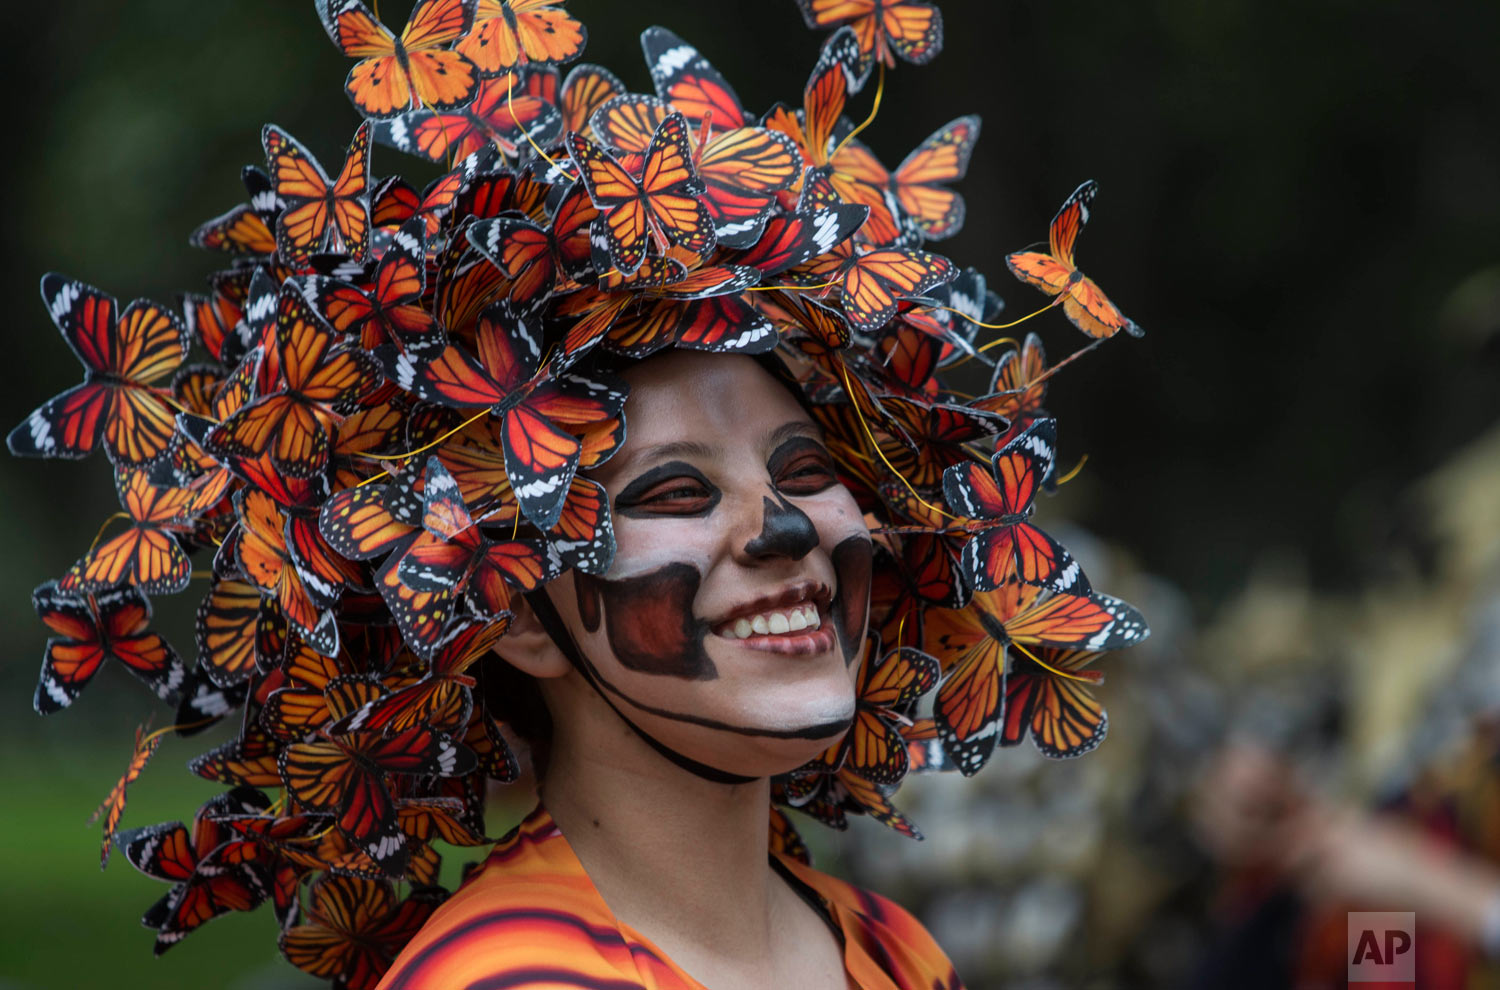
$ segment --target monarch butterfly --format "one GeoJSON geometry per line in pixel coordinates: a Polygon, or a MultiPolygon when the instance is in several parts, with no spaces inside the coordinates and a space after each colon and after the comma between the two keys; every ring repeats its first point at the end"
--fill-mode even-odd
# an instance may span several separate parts
{"type": "Polygon", "coordinates": [[[559,103],[562,116],[563,132],[583,131],[597,108],[611,98],[625,92],[625,86],[614,73],[600,66],[581,62],[573,67],[563,81],[559,103]]]}
{"type": "Polygon", "coordinates": [[[954,511],[974,521],[966,525],[975,532],[962,549],[961,562],[966,578],[975,590],[990,591],[1011,578],[1071,594],[1089,594],[1089,583],[1081,568],[1061,545],[1028,521],[1037,491],[1053,465],[1056,441],[1055,420],[1043,417],[995,452],[988,468],[971,460],[951,466],[942,475],[944,498],[954,511]]]}
{"type": "Polygon", "coordinates": [[[735,264],[696,269],[664,285],[645,290],[646,301],[632,311],[624,311],[610,325],[602,343],[608,350],[638,359],[670,345],[697,350],[759,354],[774,349],[778,339],[773,326],[744,299],[741,292],[761,281],[759,270],[735,264]]]}
{"type": "Polygon", "coordinates": [[[149,908],[142,918],[142,924],[157,931],[155,954],[161,955],[188,934],[210,920],[229,911],[248,911],[260,905],[267,895],[266,878],[257,863],[235,860],[233,846],[224,844],[227,831],[215,820],[220,814],[263,812],[270,804],[262,794],[250,788],[239,788],[206,802],[195,817],[191,831],[178,821],[118,832],[114,842],[131,865],[148,876],[174,884],[170,891],[149,908]]]}
{"type": "Polygon", "coordinates": [[[583,24],[563,10],[559,0],[478,0],[473,26],[459,42],[455,50],[470,59],[482,74],[493,75],[529,62],[553,63],[569,61],[580,53],[588,35],[583,24]]]}
{"type": "Polygon", "coordinates": [[[199,667],[217,687],[230,687],[245,682],[259,669],[269,669],[274,658],[260,656],[258,646],[267,642],[259,627],[279,621],[280,615],[254,584],[233,578],[217,578],[198,606],[195,627],[199,667]]]}
{"type": "MultiPolygon", "coordinates": [[[[282,786],[278,764],[279,750],[277,741],[252,721],[242,727],[241,734],[218,747],[192,759],[188,765],[190,772],[202,778],[238,787],[275,788],[282,786]]],[[[240,694],[240,704],[245,696],[240,694]]]]}
{"type": "Polygon", "coordinates": [[[891,396],[881,400],[882,407],[888,415],[895,442],[881,444],[890,464],[913,488],[925,493],[937,491],[941,487],[944,470],[970,458],[963,445],[1002,433],[1009,424],[1002,416],[962,405],[930,401],[901,396],[891,396]]]}
{"type": "Polygon", "coordinates": [[[468,240],[513,282],[509,298],[523,309],[537,306],[548,297],[559,282],[582,280],[592,269],[590,226],[599,215],[582,184],[576,182],[562,198],[549,224],[541,225],[524,218],[507,216],[478,220],[467,229],[468,240]]]}
{"type": "Polygon", "coordinates": [[[937,659],[913,647],[898,647],[882,655],[879,643],[872,641],[862,660],[856,687],[856,710],[853,723],[845,737],[822,754],[814,763],[832,772],[845,770],[877,785],[895,785],[905,776],[908,764],[907,748],[898,725],[907,721],[906,712],[939,682],[940,670],[937,659]]]}
{"type": "Polygon", "coordinates": [[[854,235],[869,215],[869,208],[861,205],[841,203],[831,207],[815,207],[805,211],[774,216],[769,219],[756,242],[734,258],[736,264],[757,268],[764,276],[775,275],[802,264],[819,255],[825,254],[854,235]]]}
{"type": "Polygon", "coordinates": [[[1015,745],[1028,735],[1043,755],[1054,759],[1075,757],[1095,749],[1105,737],[1108,726],[1107,715],[1088,687],[1103,682],[1102,673],[1087,668],[1103,654],[1093,651],[1042,649],[1039,655],[1046,668],[1026,657],[1013,657],[1006,679],[1005,717],[999,743],[1003,746],[1015,745]]]}
{"type": "Polygon", "coordinates": [[[225,546],[233,548],[241,573],[266,596],[275,600],[286,619],[312,647],[327,656],[335,655],[338,648],[338,628],[332,611],[318,608],[298,568],[294,566],[286,538],[286,517],[270,496],[256,490],[243,490],[236,495],[236,510],[240,525],[232,542],[227,540],[225,546]]]}
{"type": "Polygon", "coordinates": [[[874,333],[896,316],[899,299],[913,297],[951,280],[957,273],[950,260],[934,253],[903,248],[891,248],[862,251],[851,241],[845,241],[828,252],[791,270],[788,275],[793,282],[804,285],[825,285],[832,282],[839,290],[845,316],[852,330],[858,333],[874,333]]]}
{"type": "Polygon", "coordinates": [[[779,808],[773,805],[770,809],[770,851],[810,866],[811,862],[811,853],[787,815],[779,808]]]}
{"type": "Polygon", "coordinates": [[[414,936],[447,895],[443,888],[419,887],[399,902],[390,882],[365,877],[326,873],[309,886],[305,921],[280,932],[279,947],[289,963],[319,978],[336,978],[339,986],[354,990],[372,990],[402,948],[414,936]]]}
{"type": "Polygon", "coordinates": [[[951,236],[961,230],[965,216],[965,204],[962,196],[941,184],[963,179],[980,129],[980,118],[970,115],[949,122],[918,145],[894,171],[889,171],[863,146],[851,141],[834,156],[833,182],[851,201],[871,204],[873,209],[885,208],[887,194],[893,196],[903,218],[916,225],[924,238],[935,240],[951,236]]]}
{"type": "Polygon", "coordinates": [[[400,875],[409,856],[405,834],[399,829],[395,804],[386,782],[387,775],[422,775],[455,776],[471,772],[476,765],[473,754],[456,743],[450,736],[419,725],[386,737],[377,732],[357,732],[329,736],[325,740],[294,743],[284,748],[278,761],[282,777],[290,794],[312,810],[337,812],[336,825],[355,847],[370,857],[384,871],[400,875]]]}
{"type": "Polygon", "coordinates": [[[146,299],[134,300],[120,313],[115,299],[93,287],[50,272],[40,280],[41,296],[57,328],[85,369],[85,381],[46,402],[7,435],[7,444],[13,455],[76,458],[88,456],[101,442],[114,463],[129,466],[151,463],[167,450],[173,434],[173,412],[152,385],[178,371],[191,340],[176,313],[146,299]]]}
{"type": "Polygon", "coordinates": [[[195,247],[237,255],[268,256],[276,251],[277,245],[273,228],[252,204],[240,204],[223,214],[203,223],[190,234],[189,243],[195,247]]]}
{"type": "Polygon", "coordinates": [[[275,232],[279,253],[285,262],[299,268],[308,266],[312,254],[326,250],[342,250],[360,261],[368,254],[370,230],[368,194],[370,126],[365,122],[356,131],[337,179],[331,182],[319,162],[294,137],[274,125],[266,125],[261,136],[276,194],[286,205],[276,219],[275,232]]]}
{"type": "Polygon", "coordinates": [[[475,0],[421,0],[413,9],[399,39],[358,0],[317,0],[318,14],[329,37],[346,56],[362,59],[348,73],[345,89],[355,107],[367,118],[386,119],[420,107],[442,110],[467,104],[473,97],[478,79],[476,67],[465,55],[446,47],[466,34],[475,19],[475,0]]]}
{"type": "Polygon", "coordinates": [[[492,540],[484,534],[469,513],[455,479],[435,456],[427,461],[424,494],[424,533],[407,547],[397,567],[401,581],[417,591],[449,591],[466,595],[476,614],[492,622],[509,613],[511,587],[527,593],[558,576],[563,566],[554,549],[543,540],[527,539],[492,540]],[[446,517],[446,525],[437,526],[425,521],[437,516],[446,517]]]}
{"type": "Polygon", "coordinates": [[[120,662],[163,700],[174,699],[186,676],[183,664],[171,646],[158,634],[147,630],[151,615],[149,602],[139,589],[128,586],[109,589],[94,595],[72,595],[64,593],[55,582],[47,582],[33,591],[33,606],[41,619],[56,636],[48,640],[33,703],[38,714],[50,714],[71,705],[108,658],[120,662]]]}
{"type": "Polygon", "coordinates": [[[684,117],[675,113],[667,116],[655,131],[646,154],[639,181],[619,161],[582,134],[569,132],[568,149],[592,200],[601,213],[591,227],[596,249],[596,268],[614,268],[625,275],[635,273],[644,262],[649,236],[662,252],[670,243],[696,256],[705,256],[715,243],[714,224],[702,202],[697,197],[705,189],[693,166],[684,117]]]}
{"type": "Polygon", "coordinates": [[[1090,206],[1097,192],[1097,184],[1090,180],[1080,185],[1067,199],[1049,226],[1049,253],[1021,252],[1007,255],[1007,265],[1016,277],[1052,296],[1061,296],[1064,313],[1074,325],[1093,338],[1106,338],[1122,330],[1133,336],[1142,336],[1144,331],[1121,313],[1096,284],[1076,268],[1073,255],[1074,243],[1089,218],[1090,206]]]}
{"type": "Polygon", "coordinates": [[[131,758],[124,773],[115,784],[99,807],[90,818],[89,825],[103,816],[101,855],[101,869],[107,867],[113,840],[126,806],[127,789],[140,775],[160,744],[162,737],[159,733],[145,734],[143,727],[137,727],[131,758]]]}
{"type": "MultiPolygon", "coordinates": [[[[865,77],[859,66],[859,46],[852,30],[841,27],[825,41],[803,91],[803,110],[800,117],[784,104],[774,105],[761,119],[762,126],[786,134],[800,150],[807,164],[817,170],[829,165],[833,136],[845,109],[849,93],[858,91],[865,77]]],[[[805,188],[808,179],[805,174],[801,185],[805,188]]],[[[798,191],[795,185],[789,192],[798,191]]]]}
{"type": "Polygon", "coordinates": [[[127,530],[90,550],[57,582],[60,591],[73,594],[92,594],[127,582],[147,594],[169,594],[182,590],[190,579],[191,563],[173,532],[186,526],[186,514],[195,493],[190,489],[157,487],[151,484],[146,471],[118,468],[115,473],[117,492],[131,524],[127,530]]]}
{"type": "Polygon", "coordinates": [[[990,382],[989,393],[974,401],[974,407],[998,412],[1023,429],[1040,411],[1047,389],[1045,352],[1040,338],[1034,333],[1028,333],[1021,348],[1007,351],[996,364],[990,382]]]}
{"type": "Polygon", "coordinates": [[[1006,652],[1010,643],[1095,651],[1119,649],[1141,641],[1149,634],[1142,616],[1128,604],[1107,595],[1046,594],[1040,587],[1014,582],[993,591],[976,593],[969,609],[955,611],[938,609],[928,612],[924,646],[942,661],[946,676],[938,690],[934,713],[945,749],[966,777],[975,774],[993,754],[1004,714],[1006,652]]]}
{"type": "Polygon", "coordinates": [[[308,294],[318,311],[337,332],[358,337],[362,350],[373,351],[389,342],[402,352],[433,355],[446,344],[446,336],[421,301],[426,289],[426,228],[424,218],[412,217],[396,232],[376,267],[369,289],[317,275],[308,279],[308,294]]]}
{"type": "Polygon", "coordinates": [[[491,406],[500,423],[507,472],[524,514],[542,530],[551,529],[562,511],[563,497],[578,466],[582,445],[570,430],[616,417],[623,405],[625,394],[623,384],[571,374],[555,375],[539,366],[542,354],[536,321],[518,316],[506,300],[489,309],[480,318],[476,334],[477,360],[451,345],[434,361],[417,366],[402,384],[419,395],[455,407],[491,406]]]}
{"type": "Polygon", "coordinates": [[[288,659],[284,668],[286,683],[269,694],[259,716],[260,725],[274,738],[284,742],[315,738],[320,729],[337,719],[342,718],[383,693],[381,685],[371,678],[357,673],[350,673],[334,659],[325,657],[305,645],[299,644],[288,659]]]}
{"type": "Polygon", "coordinates": [[[439,162],[466,157],[492,145],[514,160],[523,144],[533,142],[544,147],[554,143],[563,131],[563,118],[554,101],[531,90],[530,79],[544,79],[543,73],[510,73],[479,82],[472,103],[449,111],[417,110],[392,120],[375,124],[374,139],[404,152],[439,162]]]}
{"type": "Polygon", "coordinates": [[[276,341],[284,384],[280,390],[264,395],[225,419],[206,436],[205,447],[218,458],[253,458],[268,453],[272,465],[291,479],[308,479],[323,471],[329,459],[329,431],[339,418],[333,407],[362,398],[378,386],[382,378],[375,360],[361,350],[335,347],[331,330],[311,311],[304,295],[290,283],[282,287],[277,300],[276,341]]]}
{"type": "Polygon", "coordinates": [[[849,24],[858,42],[861,61],[866,68],[875,58],[893,69],[896,55],[909,63],[926,64],[941,52],[943,38],[941,13],[934,4],[909,0],[797,0],[807,25],[813,29],[849,24]]]}
{"type": "MultiPolygon", "coordinates": [[[[519,762],[496,721],[485,708],[483,701],[483,689],[481,688],[463,743],[475,753],[481,771],[489,778],[504,783],[515,782],[520,772],[519,762]]],[[[482,682],[484,674],[481,666],[478,679],[482,682]]]]}

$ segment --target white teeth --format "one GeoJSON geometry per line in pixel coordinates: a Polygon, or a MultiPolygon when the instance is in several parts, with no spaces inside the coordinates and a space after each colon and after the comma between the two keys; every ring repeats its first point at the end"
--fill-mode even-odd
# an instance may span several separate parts
{"type": "Polygon", "coordinates": [[[819,629],[823,625],[816,605],[801,605],[785,611],[761,613],[749,618],[739,618],[722,633],[744,640],[753,635],[778,635],[812,629],[819,629]]]}

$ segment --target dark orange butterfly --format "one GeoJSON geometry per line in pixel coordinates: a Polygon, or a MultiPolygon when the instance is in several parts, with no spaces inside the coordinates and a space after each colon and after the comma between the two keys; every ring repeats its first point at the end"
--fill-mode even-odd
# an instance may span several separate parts
{"type": "Polygon", "coordinates": [[[783,811],[773,805],[770,810],[770,851],[810,866],[811,862],[811,854],[791,821],[783,811]]]}
{"type": "Polygon", "coordinates": [[[559,0],[478,0],[473,26],[455,49],[473,62],[482,74],[494,75],[519,65],[532,62],[553,63],[569,61],[581,52],[588,36],[584,25],[563,10],[559,0]]]}
{"type": "Polygon", "coordinates": [[[349,685],[339,683],[346,673],[346,668],[336,659],[324,656],[299,641],[281,669],[285,674],[284,685],[271,691],[259,715],[259,723],[270,736],[283,742],[310,738],[333,718],[352,710],[380,693],[380,687],[372,681],[351,673],[349,685]]]}
{"type": "Polygon", "coordinates": [[[280,657],[262,656],[261,645],[270,642],[264,627],[283,621],[281,613],[272,600],[265,598],[256,586],[248,582],[232,578],[218,578],[197,608],[195,629],[200,669],[219,687],[230,687],[245,682],[258,670],[268,670],[280,657]]]}
{"type": "Polygon", "coordinates": [[[1027,521],[1033,511],[1035,495],[1054,463],[1056,441],[1055,420],[1043,417],[995,452],[988,467],[968,459],[945,470],[942,479],[945,500],[953,511],[973,522],[965,524],[974,534],[964,545],[960,561],[971,588],[988,592],[1012,579],[1062,592],[1088,595],[1091,586],[1080,567],[1060,544],[1027,521]]]}
{"type": "Polygon", "coordinates": [[[874,58],[893,69],[896,57],[915,64],[925,64],[941,52],[943,39],[941,14],[936,5],[915,0],[797,0],[808,26],[815,29],[847,24],[851,26],[859,45],[862,63],[867,67],[874,58]]]}
{"type": "Polygon", "coordinates": [[[254,401],[216,426],[205,438],[206,449],[221,459],[258,457],[266,453],[275,467],[292,479],[308,479],[323,471],[329,459],[329,431],[341,417],[332,410],[336,405],[358,400],[379,385],[382,376],[374,359],[361,350],[335,346],[332,331],[313,313],[301,292],[292,284],[282,286],[277,302],[276,341],[284,387],[254,401]]]}
{"type": "Polygon", "coordinates": [[[240,523],[237,534],[224,545],[233,549],[241,572],[263,595],[277,602],[284,617],[315,649],[327,656],[337,655],[338,630],[333,611],[320,608],[311,595],[299,569],[294,565],[287,541],[287,518],[271,497],[261,491],[245,490],[236,495],[236,508],[240,523]]]}
{"type": "Polygon", "coordinates": [[[174,884],[171,890],[146,911],[141,924],[158,932],[154,951],[158,956],[206,922],[228,911],[251,911],[267,897],[266,878],[256,862],[236,862],[224,842],[229,832],[215,820],[217,815],[262,812],[270,805],[262,793],[249,788],[240,788],[206,802],[195,817],[191,831],[178,821],[118,832],[114,841],[128,861],[145,875],[174,884]]]}
{"type": "Polygon", "coordinates": [[[1094,338],[1106,338],[1122,330],[1134,336],[1142,336],[1144,331],[1121,313],[1096,284],[1076,268],[1073,255],[1074,243],[1089,218],[1090,205],[1097,192],[1097,184],[1090,180],[1080,185],[1067,199],[1049,226],[1049,253],[1021,252],[1007,255],[1007,265],[1016,277],[1053,296],[1061,296],[1064,313],[1080,330],[1094,338]]]}
{"type": "Polygon", "coordinates": [[[532,308],[548,298],[557,284],[584,279],[593,269],[589,230],[598,214],[583,185],[577,182],[562,198],[550,222],[544,226],[520,217],[504,216],[476,221],[466,230],[470,242],[513,282],[509,297],[518,307],[532,308]]]}
{"type": "Polygon", "coordinates": [[[940,674],[938,660],[912,647],[899,647],[882,655],[878,642],[872,641],[865,651],[858,676],[856,693],[857,705],[853,723],[845,737],[820,756],[814,763],[830,772],[846,770],[877,785],[894,785],[905,776],[908,764],[907,748],[899,726],[910,722],[908,713],[917,700],[937,685],[940,674]]]}
{"type": "Polygon", "coordinates": [[[898,300],[917,296],[950,280],[956,275],[956,269],[948,259],[933,253],[902,248],[876,249],[862,252],[852,241],[845,241],[829,252],[789,271],[787,277],[797,284],[821,287],[824,294],[836,286],[839,290],[845,316],[852,330],[858,333],[873,333],[890,321],[898,312],[898,300]]]}
{"type": "Polygon", "coordinates": [[[152,384],[175,373],[186,355],[190,337],[175,313],[146,299],[135,300],[120,313],[114,298],[92,287],[52,272],[41,278],[41,295],[56,326],[86,371],[84,382],[46,402],[10,433],[6,441],[13,455],[80,458],[91,453],[102,441],[112,461],[125,465],[142,465],[157,459],[168,447],[173,431],[173,411],[152,384]]]}
{"type": "Polygon", "coordinates": [[[149,603],[140,590],[128,586],[106,590],[97,594],[72,596],[62,592],[56,582],[47,582],[33,591],[33,606],[44,623],[57,635],[47,641],[42,669],[34,697],[34,709],[41,714],[50,714],[71,704],[108,658],[117,659],[165,701],[175,697],[185,678],[184,666],[173,649],[159,634],[147,630],[151,614],[149,603]]]}
{"type": "Polygon", "coordinates": [[[424,492],[424,532],[405,550],[398,565],[400,581],[417,591],[448,592],[466,595],[475,614],[493,622],[509,615],[512,588],[525,594],[558,576],[563,568],[555,550],[544,539],[492,539],[481,531],[465,504],[455,479],[435,456],[427,462],[424,492]]]}
{"type": "Polygon", "coordinates": [[[399,902],[390,882],[364,877],[327,873],[309,887],[305,922],[284,930],[279,937],[280,950],[294,966],[317,977],[335,980],[340,990],[373,990],[398,954],[424,924],[447,894],[442,888],[419,887],[399,902]]]}
{"type": "Polygon", "coordinates": [[[1149,634],[1143,618],[1129,605],[1108,595],[1047,594],[1039,587],[1015,582],[990,592],[976,593],[969,608],[956,611],[933,609],[928,614],[924,646],[941,661],[947,674],[939,688],[934,712],[945,749],[966,777],[977,772],[991,756],[1001,730],[1007,653],[1011,643],[1096,651],[1120,649],[1143,640],[1149,634]]]}
{"type": "Polygon", "coordinates": [[[278,765],[279,751],[278,741],[254,724],[248,724],[241,731],[240,735],[217,747],[192,759],[188,765],[190,772],[202,778],[238,787],[277,788],[282,786],[278,765]]]}
{"type": "Polygon", "coordinates": [[[368,196],[370,126],[366,122],[356,132],[337,180],[331,182],[320,164],[294,137],[274,125],[264,126],[262,140],[276,194],[286,205],[276,220],[275,232],[279,254],[287,264],[305,268],[312,254],[327,250],[340,250],[361,261],[367,255],[370,231],[368,196]]]}
{"type": "Polygon", "coordinates": [[[203,223],[190,234],[189,242],[195,247],[237,255],[268,256],[276,251],[277,245],[272,226],[263,215],[253,203],[239,205],[221,215],[203,223]]]}
{"type": "Polygon", "coordinates": [[[155,487],[150,482],[146,471],[119,468],[115,472],[117,492],[131,524],[127,530],[89,550],[57,584],[64,593],[96,593],[123,584],[134,585],[146,594],[169,594],[182,590],[190,579],[191,563],[173,532],[187,527],[186,513],[195,495],[192,489],[155,487]]]}
{"type": "Polygon", "coordinates": [[[531,141],[544,148],[554,143],[563,131],[563,118],[554,101],[530,90],[529,80],[546,78],[539,72],[509,73],[479,83],[472,103],[449,111],[418,110],[375,126],[374,139],[408,153],[439,162],[465,158],[491,145],[513,160],[531,141]]]}
{"type": "Polygon", "coordinates": [[[1039,412],[1047,391],[1047,369],[1045,353],[1041,340],[1035,333],[1028,333],[1021,348],[1007,351],[996,364],[990,383],[989,393],[974,401],[975,408],[990,410],[1004,416],[1020,429],[1024,429],[1039,412]]]}
{"type": "Polygon", "coordinates": [[[426,285],[426,230],[424,218],[412,217],[396,232],[378,263],[368,288],[321,276],[311,276],[307,283],[308,295],[318,311],[338,333],[357,337],[361,348],[370,352],[390,343],[400,352],[431,356],[446,344],[446,335],[422,303],[426,285]]]}
{"type": "Polygon", "coordinates": [[[943,185],[963,178],[980,128],[980,118],[970,115],[953,120],[928,137],[893,171],[889,171],[863,146],[851,141],[834,156],[834,184],[842,192],[846,191],[845,183],[853,183],[863,187],[866,193],[845,197],[855,202],[883,205],[887,195],[892,195],[903,216],[919,228],[923,237],[935,240],[951,236],[961,229],[965,216],[965,204],[962,196],[943,185]]]}
{"type": "Polygon", "coordinates": [[[563,118],[563,132],[583,131],[595,111],[610,98],[625,93],[625,86],[612,72],[600,66],[581,62],[573,67],[563,81],[560,99],[560,107],[563,118]]]}
{"type": "Polygon", "coordinates": [[[90,826],[103,815],[104,819],[101,852],[101,869],[107,867],[113,839],[126,806],[127,788],[140,776],[149,760],[160,744],[162,736],[158,733],[147,734],[144,727],[138,727],[135,731],[135,742],[127,769],[89,820],[90,826]]]}
{"type": "Polygon", "coordinates": [[[1090,686],[1103,683],[1102,673],[1087,668],[1103,654],[1091,651],[1043,649],[1037,654],[1045,667],[1024,656],[1013,656],[1006,680],[1005,716],[1000,739],[1001,746],[1015,745],[1029,734],[1037,748],[1043,755],[1054,759],[1075,757],[1095,749],[1104,739],[1108,726],[1107,715],[1090,690],[1090,686]]]}
{"type": "Polygon", "coordinates": [[[800,150],[807,164],[816,170],[828,166],[834,146],[833,135],[842,117],[849,94],[861,87],[864,77],[858,66],[860,55],[857,41],[851,29],[840,28],[824,42],[803,93],[803,109],[800,116],[784,105],[778,103],[762,117],[764,127],[786,134],[800,150]]]}
{"type": "Polygon", "coordinates": [[[923,493],[934,493],[941,488],[945,469],[971,459],[965,445],[992,437],[1004,431],[1008,424],[1000,415],[957,404],[929,401],[902,396],[892,396],[881,399],[881,406],[888,416],[885,424],[893,439],[881,445],[889,465],[914,488],[923,493]]]}
{"type": "Polygon", "coordinates": [[[324,740],[291,744],[281,752],[279,767],[290,796],[312,810],[336,812],[338,827],[354,846],[373,859],[380,868],[393,875],[402,874],[409,855],[406,838],[398,825],[396,807],[386,781],[389,776],[419,775],[453,776],[469,773],[476,767],[475,756],[447,735],[418,725],[386,737],[377,732],[356,732],[329,736],[324,740]]]}
{"type": "Polygon", "coordinates": [[[705,187],[693,168],[685,118],[675,113],[666,117],[651,139],[639,181],[618,160],[579,132],[568,134],[568,149],[594,204],[602,212],[592,225],[595,245],[603,245],[605,258],[596,257],[595,265],[602,270],[612,268],[626,275],[637,272],[646,256],[648,243],[653,239],[662,253],[670,243],[700,257],[706,254],[715,244],[714,223],[698,197],[705,187]]]}
{"type": "Polygon", "coordinates": [[[467,33],[475,18],[475,0],[421,0],[413,9],[401,34],[398,38],[358,0],[317,0],[318,13],[328,35],[347,57],[362,59],[349,72],[345,89],[356,108],[367,118],[385,119],[422,107],[439,110],[462,106],[472,100],[478,80],[477,69],[466,56],[447,47],[467,33]]]}

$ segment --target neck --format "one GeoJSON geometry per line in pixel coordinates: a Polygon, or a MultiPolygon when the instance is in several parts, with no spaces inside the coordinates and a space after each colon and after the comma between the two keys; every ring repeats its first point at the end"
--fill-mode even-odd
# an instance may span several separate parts
{"type": "Polygon", "coordinates": [[[690,957],[701,947],[712,947],[714,953],[748,962],[768,957],[776,934],[774,921],[788,891],[770,869],[767,856],[769,784],[764,778],[741,784],[714,783],[691,774],[658,755],[616,719],[594,721],[587,738],[555,737],[542,790],[544,802],[612,913],[674,957],[690,957]]]}

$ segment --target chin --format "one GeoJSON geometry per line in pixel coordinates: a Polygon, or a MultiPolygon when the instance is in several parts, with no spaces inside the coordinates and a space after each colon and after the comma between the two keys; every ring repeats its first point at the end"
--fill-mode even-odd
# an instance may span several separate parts
{"type": "Polygon", "coordinates": [[[818,699],[802,696],[786,704],[776,704],[774,699],[753,711],[736,711],[731,718],[739,730],[732,732],[707,727],[657,722],[645,728],[678,752],[700,762],[734,774],[755,778],[769,777],[796,769],[811,760],[844,737],[855,715],[855,700],[847,685],[839,695],[818,699]]]}

